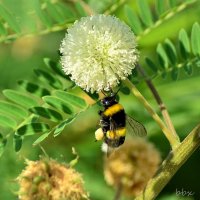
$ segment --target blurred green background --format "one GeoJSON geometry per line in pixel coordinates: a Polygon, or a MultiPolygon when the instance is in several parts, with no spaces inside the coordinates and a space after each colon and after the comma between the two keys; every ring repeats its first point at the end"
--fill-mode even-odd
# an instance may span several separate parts
{"type": "MultiPolygon", "coordinates": [[[[104,180],[102,163],[103,159],[103,154],[101,151],[101,144],[94,142],[94,134],[98,120],[98,113],[99,106],[95,105],[86,112],[82,113],[59,137],[54,138],[50,136],[41,144],[49,156],[59,161],[68,162],[75,157],[70,153],[73,145],[81,158],[75,168],[82,173],[85,182],[86,188],[90,193],[92,200],[109,200],[114,198],[114,190],[106,184],[104,180]]],[[[0,89],[17,88],[17,81],[23,79],[34,81],[33,68],[44,67],[43,60],[44,57],[48,57],[56,61],[59,60],[58,50],[61,41],[66,31],[64,30],[41,35],[36,35],[32,37],[20,37],[13,41],[0,44],[0,89]]],[[[199,123],[200,115],[200,86],[199,69],[194,69],[193,75],[188,76],[182,71],[177,81],[173,81],[167,76],[164,80],[160,77],[156,77],[153,81],[168,109],[177,132],[182,139],[199,123]]],[[[12,141],[10,140],[3,155],[0,159],[0,200],[12,200],[17,199],[16,194],[17,189],[16,178],[23,168],[25,159],[36,160],[43,154],[39,146],[33,147],[32,144],[37,136],[26,139],[22,149],[19,153],[14,153],[12,141]]],[[[146,55],[154,56],[156,45],[167,37],[173,40],[176,40],[178,32],[182,27],[190,32],[192,25],[195,21],[200,21],[199,15],[200,11],[200,2],[199,1],[171,18],[142,38],[138,45],[141,50],[141,62],[146,55]]],[[[199,184],[200,176],[199,170],[200,160],[200,150],[198,149],[178,172],[164,189],[157,199],[166,200],[182,199],[176,195],[176,190],[192,191],[194,194],[190,199],[200,199],[200,188],[199,184]]],[[[124,106],[129,114],[144,124],[148,132],[148,139],[153,142],[164,159],[169,151],[169,145],[159,128],[136,98],[133,95],[125,96],[119,92],[121,102],[124,106]]],[[[0,4],[12,11],[20,22],[26,33],[31,32],[35,25],[26,16],[26,12],[32,12],[33,4],[34,0],[1,0],[0,4]]],[[[101,1],[89,0],[87,2],[95,11],[100,13],[118,1],[105,0],[101,1]]],[[[157,111],[159,110],[149,90],[143,81],[136,85],[139,89],[157,111]]],[[[120,5],[118,9],[114,10],[114,14],[122,19],[127,20],[124,14],[124,5],[127,4],[137,11],[136,1],[125,1],[120,5]]],[[[153,6],[154,0],[148,2],[153,6]]],[[[61,1],[64,3],[69,3],[69,1],[61,1]]],[[[127,196],[122,198],[129,199],[127,196]]],[[[163,0],[164,3],[168,2],[163,0]]],[[[4,97],[0,94],[1,98],[4,97]]]]}

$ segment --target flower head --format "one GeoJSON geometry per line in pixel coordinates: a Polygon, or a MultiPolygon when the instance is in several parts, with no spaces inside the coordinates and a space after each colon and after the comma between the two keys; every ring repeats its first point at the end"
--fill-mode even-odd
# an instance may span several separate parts
{"type": "Polygon", "coordinates": [[[27,165],[25,169],[19,176],[17,179],[20,185],[19,198],[21,200],[35,200],[44,199],[49,200],[47,199],[58,200],[64,199],[73,200],[81,200],[88,199],[88,195],[83,188],[83,181],[81,175],[73,169],[57,162],[53,160],[40,160],[38,161],[27,161],[27,165]]]}
{"type": "Polygon", "coordinates": [[[135,196],[139,194],[143,190],[146,185],[148,181],[155,173],[158,168],[160,161],[160,156],[159,152],[155,149],[153,145],[145,140],[140,138],[135,138],[127,141],[118,149],[110,154],[109,158],[105,158],[104,172],[105,178],[108,184],[117,187],[121,185],[125,193],[135,196]]]}
{"type": "Polygon", "coordinates": [[[75,83],[87,91],[98,92],[101,90],[108,90],[118,84],[120,80],[125,79],[132,71],[138,59],[138,53],[136,49],[136,43],[135,36],[128,25],[127,25],[114,16],[98,15],[88,17],[84,17],[74,23],[74,25],[67,30],[67,33],[61,44],[60,51],[62,55],[61,59],[62,67],[65,73],[70,76],[75,83]]]}

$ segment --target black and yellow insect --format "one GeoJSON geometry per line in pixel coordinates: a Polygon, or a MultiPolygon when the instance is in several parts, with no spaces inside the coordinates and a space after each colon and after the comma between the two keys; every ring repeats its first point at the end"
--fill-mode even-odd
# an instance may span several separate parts
{"type": "Polygon", "coordinates": [[[101,116],[100,123],[100,127],[95,133],[96,140],[102,140],[109,146],[107,147],[116,148],[118,147],[124,143],[127,130],[137,136],[142,136],[146,135],[146,130],[144,126],[140,123],[134,119],[126,115],[124,108],[116,99],[116,94],[112,94],[109,96],[104,97],[101,101],[102,106],[105,107],[103,111],[99,110],[99,115],[101,116]]]}

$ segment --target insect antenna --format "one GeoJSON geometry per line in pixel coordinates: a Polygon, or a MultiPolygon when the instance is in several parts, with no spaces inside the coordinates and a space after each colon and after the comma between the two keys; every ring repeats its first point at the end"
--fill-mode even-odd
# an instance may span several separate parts
{"type": "Polygon", "coordinates": [[[100,91],[105,95],[103,96],[107,96],[103,90],[100,91]]]}
{"type": "Polygon", "coordinates": [[[115,93],[112,89],[111,87],[110,90],[110,96],[113,97],[117,95],[120,89],[119,87],[118,89],[115,93]]]}

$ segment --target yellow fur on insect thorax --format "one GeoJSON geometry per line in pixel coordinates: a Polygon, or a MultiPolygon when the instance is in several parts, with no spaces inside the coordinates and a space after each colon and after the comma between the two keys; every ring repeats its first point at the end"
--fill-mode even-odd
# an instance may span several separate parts
{"type": "Polygon", "coordinates": [[[115,104],[111,106],[106,109],[103,114],[106,116],[111,116],[116,113],[119,112],[119,111],[124,109],[122,105],[119,104],[115,104]]]}
{"type": "Polygon", "coordinates": [[[107,138],[111,139],[115,139],[120,137],[124,137],[126,134],[126,129],[124,128],[120,128],[118,129],[114,130],[116,131],[111,130],[107,131],[106,135],[107,137],[107,138]]]}

